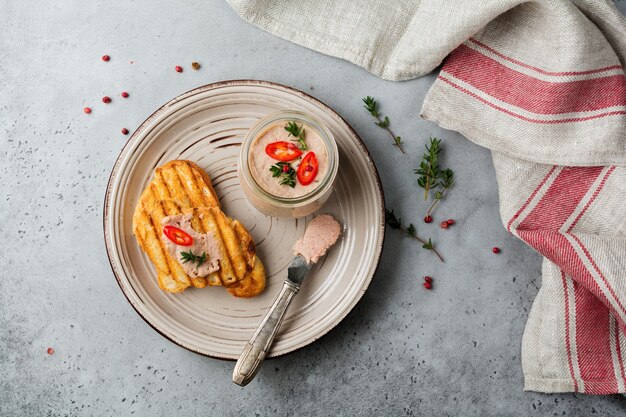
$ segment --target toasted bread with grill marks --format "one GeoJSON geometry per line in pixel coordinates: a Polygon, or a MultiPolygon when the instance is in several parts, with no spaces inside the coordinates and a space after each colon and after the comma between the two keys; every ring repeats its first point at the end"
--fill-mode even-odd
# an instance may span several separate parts
{"type": "Polygon", "coordinates": [[[142,206],[144,210],[150,211],[153,205],[160,200],[172,199],[190,207],[220,207],[219,200],[213,188],[210,177],[196,164],[190,161],[184,160],[173,160],[160,167],[156,168],[154,176],[152,180],[143,192],[139,199],[138,206],[142,206]]]}
{"type": "Polygon", "coordinates": [[[142,194],[137,204],[133,218],[133,231],[141,248],[149,257],[156,267],[159,287],[167,292],[179,292],[191,286],[201,288],[207,285],[230,287],[228,292],[239,297],[251,297],[262,292],[265,286],[265,274],[263,266],[257,256],[252,237],[242,224],[226,216],[219,207],[219,201],[207,174],[193,162],[180,160],[171,161],[155,170],[155,175],[142,194]],[[206,277],[191,277],[186,274],[177,260],[172,258],[161,239],[162,234],[161,221],[166,216],[192,213],[191,227],[199,233],[213,233],[222,256],[220,262],[220,269],[206,277]]]}
{"type": "Polygon", "coordinates": [[[227,291],[231,294],[237,297],[249,298],[260,294],[265,288],[266,280],[265,271],[263,265],[256,255],[254,257],[254,267],[244,278],[244,279],[233,286],[227,288],[227,291]]]}

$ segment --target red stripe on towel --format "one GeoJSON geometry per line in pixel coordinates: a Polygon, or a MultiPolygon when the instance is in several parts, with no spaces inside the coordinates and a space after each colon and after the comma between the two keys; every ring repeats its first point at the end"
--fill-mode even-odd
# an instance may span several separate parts
{"type": "Polygon", "coordinates": [[[596,198],[604,186],[608,178],[615,169],[615,166],[611,166],[607,171],[601,181],[598,187],[595,191],[590,199],[586,204],[582,211],[578,215],[574,221],[570,226],[567,231],[568,232],[572,231],[580,219],[584,214],[596,198]]]}
{"type": "Polygon", "coordinates": [[[540,253],[558,266],[569,276],[600,299],[610,308],[609,302],[596,281],[587,269],[569,241],[559,232],[547,230],[522,230],[518,232],[519,237],[540,253]]]}
{"type": "MultiPolygon", "coordinates": [[[[622,313],[626,314],[626,310],[623,305],[620,301],[610,283],[606,278],[592,257],[588,250],[578,236],[573,234],[569,234],[577,243],[580,246],[589,262],[590,262],[595,271],[599,276],[620,308],[622,313]]],[[[616,318],[620,318],[619,314],[616,318]]],[[[618,321],[622,322],[621,320],[618,321]]]]}
{"type": "Polygon", "coordinates": [[[586,80],[563,82],[559,83],[544,81],[516,71],[464,45],[460,46],[452,52],[442,70],[458,79],[467,83],[487,94],[501,101],[537,114],[559,114],[599,110],[615,106],[626,105],[626,78],[621,74],[586,80]]]}
{"type": "Polygon", "coordinates": [[[576,340],[578,361],[581,377],[584,382],[586,393],[595,394],[605,394],[617,392],[617,383],[614,372],[610,341],[610,318],[609,311],[604,304],[582,286],[574,282],[574,288],[576,308],[576,340]]]}
{"type": "Polygon", "coordinates": [[[503,59],[525,68],[533,70],[537,72],[545,75],[556,76],[564,76],[581,75],[594,74],[623,68],[621,65],[615,65],[591,70],[579,71],[557,72],[553,72],[544,70],[540,68],[530,65],[524,63],[520,61],[507,56],[501,53],[481,42],[473,38],[469,38],[471,42],[487,50],[503,59]]]}
{"type": "Polygon", "coordinates": [[[518,230],[543,229],[557,231],[571,215],[602,171],[604,167],[565,167],[550,186],[541,200],[518,226],[518,230]]]}
{"type": "Polygon", "coordinates": [[[537,187],[534,190],[526,201],[522,206],[509,221],[507,225],[507,229],[510,233],[512,224],[527,207],[552,174],[558,166],[554,165],[544,177],[537,187]]]}
{"type": "MultiPolygon", "coordinates": [[[[599,286],[574,249],[572,245],[559,230],[565,222],[571,215],[597,179],[604,167],[566,167],[559,174],[540,201],[522,221],[517,228],[518,236],[557,265],[565,272],[602,300],[608,307],[612,307],[599,286]]],[[[620,308],[622,314],[626,314],[626,310],[617,298],[613,289],[600,270],[581,240],[573,234],[569,234],[581,248],[590,264],[606,286],[620,308]]],[[[608,171],[593,194],[595,195],[600,192],[608,176],[608,171]]],[[[582,216],[590,204],[586,204],[578,218],[582,216]]]]}
{"type": "Polygon", "coordinates": [[[506,109],[490,102],[468,90],[449,80],[440,75],[438,78],[462,92],[473,97],[474,98],[493,108],[517,118],[531,123],[542,124],[556,124],[578,122],[596,119],[610,116],[626,114],[626,111],[613,111],[585,117],[578,117],[563,119],[557,119],[547,120],[535,119],[527,117],[506,109]]]}

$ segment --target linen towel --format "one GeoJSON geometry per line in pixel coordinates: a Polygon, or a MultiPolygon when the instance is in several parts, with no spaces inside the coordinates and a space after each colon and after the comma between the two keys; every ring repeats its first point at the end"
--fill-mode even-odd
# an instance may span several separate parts
{"type": "Polygon", "coordinates": [[[387,80],[411,79],[429,72],[445,62],[423,105],[421,116],[447,129],[456,130],[475,143],[491,149],[499,186],[501,218],[505,227],[544,256],[541,287],[531,310],[522,343],[522,363],[527,391],[605,394],[626,392],[626,81],[623,67],[626,61],[626,20],[609,0],[519,0],[442,2],[434,0],[366,0],[310,2],[306,0],[228,0],[242,18],[271,33],[326,54],[346,59],[387,80]]]}

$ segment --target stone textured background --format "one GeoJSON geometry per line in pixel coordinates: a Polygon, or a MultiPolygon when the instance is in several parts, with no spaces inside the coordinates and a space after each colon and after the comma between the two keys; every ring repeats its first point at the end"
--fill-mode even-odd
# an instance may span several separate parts
{"type": "MultiPolygon", "coordinates": [[[[3,265],[0,280],[0,416],[123,415],[201,416],[334,415],[591,416],[624,416],[626,399],[620,396],[548,395],[524,392],[520,362],[520,343],[527,315],[540,283],[540,256],[505,232],[499,218],[497,189],[489,153],[459,135],[418,119],[421,103],[435,76],[402,83],[385,82],[350,64],[296,46],[246,25],[223,1],[114,0],[109,2],[0,0],[0,148],[0,235],[3,265]],[[133,130],[159,105],[190,89],[214,81],[238,78],[265,79],[290,85],[310,93],[337,110],[353,125],[373,154],[384,185],[387,205],[418,224],[418,231],[433,238],[448,261],[444,265],[393,230],[388,233],[380,267],[366,295],[351,314],[329,334],[303,350],[267,362],[255,381],[243,390],[230,382],[233,363],[198,356],[170,343],[145,324],[125,300],[110,270],[102,238],[102,205],[109,172],[127,137],[120,134],[122,126],[133,130]],[[448,231],[419,222],[426,208],[412,172],[430,135],[444,139],[444,162],[456,170],[457,183],[437,212],[437,219],[452,217],[459,223],[448,231]],[[361,97],[374,95],[406,143],[407,156],[401,156],[361,106],[361,97]],[[433,292],[420,287],[424,274],[436,278],[433,292]],[[192,60],[202,63],[201,71],[190,70],[192,60]],[[99,101],[104,94],[114,98],[108,106],[99,101]],[[105,52],[113,57],[108,64],[99,59],[105,52]],[[503,249],[500,255],[490,253],[495,244],[503,249]],[[130,93],[129,100],[118,98],[123,89],[130,93]],[[94,109],[89,117],[81,111],[87,105],[94,109]],[[186,67],[181,75],[174,71],[175,64],[186,67]]],[[[626,1],[616,4],[626,12],[626,1]]]]}

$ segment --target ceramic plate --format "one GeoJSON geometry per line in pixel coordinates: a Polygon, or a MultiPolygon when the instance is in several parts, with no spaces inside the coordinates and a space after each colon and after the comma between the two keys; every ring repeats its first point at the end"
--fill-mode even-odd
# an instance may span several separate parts
{"type": "Polygon", "coordinates": [[[201,354],[226,359],[236,359],[279,292],[286,275],[286,267],[291,259],[293,242],[301,237],[312,216],[299,219],[269,217],[256,210],[244,197],[237,178],[237,163],[240,144],[248,128],[266,114],[280,110],[298,110],[310,113],[330,129],[338,143],[340,162],[337,182],[332,196],[320,212],[332,214],[344,227],[343,237],[313,269],[289,308],[283,325],[270,352],[269,357],[285,354],[315,341],[339,323],[350,311],[365,292],[376,269],[382,248],[384,231],[384,199],[377,171],[364,145],[350,126],[333,110],[307,94],[285,86],[263,81],[241,80],[215,83],[189,91],[162,106],[138,128],[122,151],[112,171],[106,194],[104,213],[104,235],[111,266],[121,289],[136,311],[157,331],[180,346],[201,354]],[[140,194],[152,176],[154,169],[172,159],[188,159],[196,162],[210,175],[224,211],[230,216],[239,220],[249,229],[257,246],[257,253],[267,269],[267,287],[263,294],[251,299],[234,298],[222,287],[190,288],[179,294],[165,293],[158,288],[155,270],[148,258],[140,249],[132,233],[132,214],[140,194]]]}

